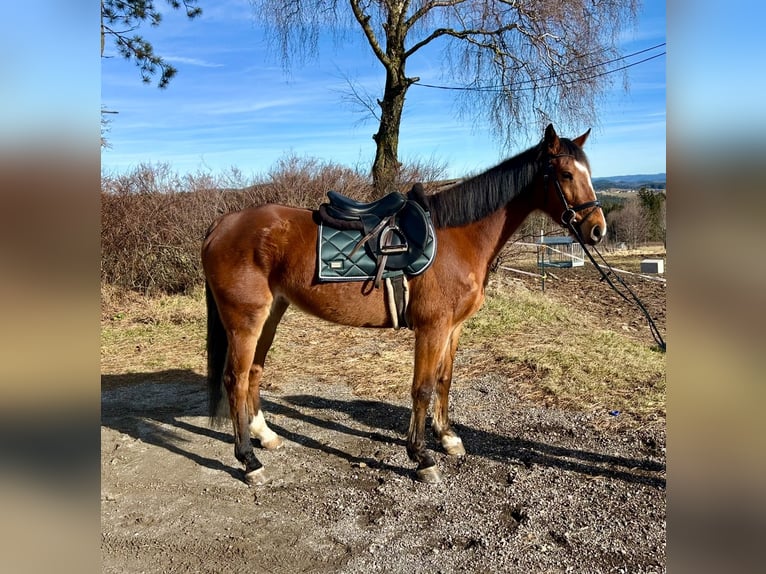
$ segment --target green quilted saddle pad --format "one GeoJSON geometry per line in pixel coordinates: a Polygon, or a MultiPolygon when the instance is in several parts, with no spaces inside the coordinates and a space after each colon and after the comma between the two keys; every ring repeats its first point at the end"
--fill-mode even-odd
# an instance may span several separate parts
{"type": "MultiPolygon", "coordinates": [[[[363,237],[362,231],[352,230],[339,230],[320,223],[318,237],[318,277],[321,282],[362,281],[375,279],[376,270],[376,261],[364,247],[359,248],[353,256],[349,255],[354,248],[363,237]]],[[[409,276],[415,276],[425,271],[432,263],[436,253],[436,238],[430,228],[422,255],[401,270],[385,270],[382,277],[387,278],[398,276],[403,273],[409,276]]]]}

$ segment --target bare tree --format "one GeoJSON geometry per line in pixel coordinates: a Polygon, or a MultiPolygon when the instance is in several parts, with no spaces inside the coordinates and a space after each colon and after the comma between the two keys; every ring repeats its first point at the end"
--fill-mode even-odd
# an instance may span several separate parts
{"type": "Polygon", "coordinates": [[[613,228],[614,237],[616,242],[625,242],[630,248],[634,248],[646,242],[649,230],[649,222],[647,218],[646,213],[637,197],[631,197],[625,203],[621,209],[611,212],[608,217],[608,225],[613,228]]]}
{"type": "MultiPolygon", "coordinates": [[[[371,174],[379,194],[387,190],[397,180],[399,134],[406,93],[420,78],[407,74],[408,61],[427,47],[438,44],[442,51],[443,77],[452,83],[463,115],[485,123],[509,146],[531,120],[543,125],[551,120],[566,127],[595,122],[595,105],[610,81],[606,74],[609,64],[619,57],[615,42],[620,31],[635,18],[640,0],[318,0],[309,3],[298,0],[251,0],[262,21],[270,26],[271,38],[279,47],[285,65],[317,55],[320,34],[331,30],[337,39],[345,40],[350,30],[359,27],[367,44],[385,71],[385,87],[377,102],[379,127],[374,135],[376,154],[371,174]]],[[[361,105],[370,110],[370,101],[365,99],[361,105]]]]}

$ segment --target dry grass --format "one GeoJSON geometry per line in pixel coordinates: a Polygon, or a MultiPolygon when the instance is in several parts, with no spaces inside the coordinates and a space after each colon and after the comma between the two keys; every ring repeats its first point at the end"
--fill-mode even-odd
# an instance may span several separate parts
{"type": "Polygon", "coordinates": [[[145,297],[132,292],[119,290],[109,286],[102,286],[101,341],[101,374],[115,375],[141,373],[158,373],[171,369],[187,369],[203,375],[206,362],[205,347],[205,317],[204,298],[201,291],[190,296],[175,295],[171,296],[145,297]]]}
{"type": "Polygon", "coordinates": [[[596,323],[584,309],[566,306],[536,291],[531,291],[516,281],[499,279],[490,284],[486,303],[480,312],[467,323],[463,338],[463,349],[483,348],[485,357],[491,358],[482,366],[508,374],[525,396],[533,400],[580,410],[616,410],[631,414],[640,419],[648,419],[665,416],[665,355],[621,333],[593,327],[596,323]]]}
{"type": "MultiPolygon", "coordinates": [[[[533,401],[580,410],[620,410],[639,422],[665,417],[665,356],[618,332],[593,328],[586,312],[567,307],[512,280],[496,278],[490,283],[484,308],[465,325],[455,369],[455,386],[493,372],[523,396],[533,401]]],[[[408,395],[412,372],[414,334],[408,331],[357,329],[328,324],[291,308],[284,317],[268,359],[265,383],[275,386],[296,378],[319,383],[332,380],[346,382],[358,395],[381,398],[408,395]]],[[[203,375],[205,367],[205,320],[204,297],[200,291],[190,296],[167,296],[148,298],[107,288],[102,289],[102,373],[111,375],[173,372],[182,369],[203,375]]]]}

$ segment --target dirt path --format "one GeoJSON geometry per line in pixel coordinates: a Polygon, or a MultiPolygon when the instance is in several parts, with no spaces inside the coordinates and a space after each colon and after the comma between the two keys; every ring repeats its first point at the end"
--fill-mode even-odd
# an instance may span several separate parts
{"type": "Polygon", "coordinates": [[[346,385],[292,380],[264,393],[264,408],[273,428],[287,440],[284,449],[257,453],[274,477],[272,484],[252,490],[241,481],[228,428],[212,430],[207,423],[204,380],[191,371],[102,378],[102,547],[104,573],[151,572],[373,572],[665,572],[665,427],[627,428],[609,414],[568,412],[521,402],[507,382],[496,375],[464,381],[452,394],[453,417],[469,454],[460,459],[436,455],[446,480],[435,486],[416,483],[404,447],[410,407],[404,398],[385,402],[355,398],[346,385]]]}

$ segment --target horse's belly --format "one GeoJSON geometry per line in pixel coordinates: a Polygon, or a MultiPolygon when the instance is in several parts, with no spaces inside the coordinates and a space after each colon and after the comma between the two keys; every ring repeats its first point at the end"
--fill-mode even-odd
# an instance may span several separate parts
{"type": "Polygon", "coordinates": [[[331,322],[350,326],[367,327],[392,327],[392,322],[386,308],[384,290],[374,288],[370,282],[318,283],[305,290],[294,290],[280,294],[303,311],[320,318],[331,322]]]}

